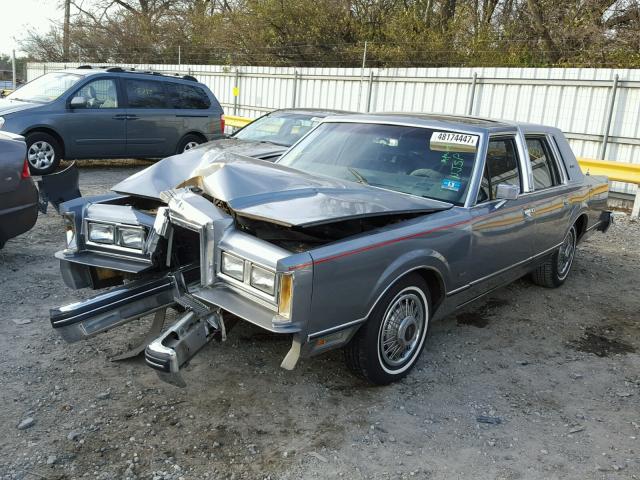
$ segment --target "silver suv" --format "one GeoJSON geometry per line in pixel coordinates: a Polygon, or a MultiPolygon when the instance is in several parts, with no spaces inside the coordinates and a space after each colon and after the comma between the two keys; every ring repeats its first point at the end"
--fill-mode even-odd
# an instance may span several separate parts
{"type": "Polygon", "coordinates": [[[28,83],[0,101],[0,130],[22,135],[26,138],[29,166],[33,174],[46,174],[55,170],[61,159],[118,158],[160,158],[183,152],[197,145],[222,136],[224,129],[224,120],[222,107],[209,88],[191,76],[176,76],[122,69],[118,67],[101,68],[85,67],[46,74],[28,83]]]}

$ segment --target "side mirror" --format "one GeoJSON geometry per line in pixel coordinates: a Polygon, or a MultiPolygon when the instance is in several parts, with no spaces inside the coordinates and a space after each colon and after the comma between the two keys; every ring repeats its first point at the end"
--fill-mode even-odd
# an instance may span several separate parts
{"type": "Polygon", "coordinates": [[[496,199],[501,200],[516,200],[519,195],[519,186],[503,183],[497,185],[496,199]]]}
{"type": "Polygon", "coordinates": [[[77,108],[86,108],[87,106],[87,100],[85,97],[81,96],[77,96],[77,97],[72,98],[70,102],[70,108],[74,109],[77,108]]]}

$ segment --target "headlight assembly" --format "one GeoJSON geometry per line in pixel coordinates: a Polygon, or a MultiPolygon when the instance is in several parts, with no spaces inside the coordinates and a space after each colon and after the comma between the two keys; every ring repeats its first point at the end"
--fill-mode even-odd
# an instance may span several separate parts
{"type": "Polygon", "coordinates": [[[275,295],[275,274],[267,270],[254,265],[253,264],[251,268],[250,279],[250,285],[255,288],[267,294],[271,295],[275,295]]]}
{"type": "Polygon", "coordinates": [[[123,247],[128,248],[139,250],[142,250],[144,244],[145,238],[144,229],[140,228],[118,227],[119,239],[119,245],[123,247]]]}
{"type": "Polygon", "coordinates": [[[88,240],[95,243],[104,244],[113,244],[115,237],[115,226],[113,225],[101,223],[96,223],[90,222],[88,225],[88,240]]]}
{"type": "Polygon", "coordinates": [[[240,258],[230,254],[223,252],[222,255],[221,268],[221,272],[237,280],[242,281],[244,280],[244,260],[240,258]]]}

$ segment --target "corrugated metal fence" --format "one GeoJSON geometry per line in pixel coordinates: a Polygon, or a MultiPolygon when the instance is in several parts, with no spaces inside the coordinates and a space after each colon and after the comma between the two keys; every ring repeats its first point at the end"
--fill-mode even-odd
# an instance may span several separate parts
{"type": "MultiPolygon", "coordinates": [[[[396,68],[390,69],[269,67],[192,65],[124,65],[119,66],[170,73],[178,72],[193,75],[211,88],[229,114],[255,117],[274,109],[294,106],[365,111],[440,112],[481,116],[539,123],[556,126],[565,132],[577,157],[602,158],[631,163],[640,163],[640,70],[622,69],[538,68],[396,68]]],[[[79,65],[56,63],[28,63],[27,78],[31,80],[45,73],[79,65]]],[[[614,182],[613,189],[625,193],[635,193],[635,186],[614,182]]]]}

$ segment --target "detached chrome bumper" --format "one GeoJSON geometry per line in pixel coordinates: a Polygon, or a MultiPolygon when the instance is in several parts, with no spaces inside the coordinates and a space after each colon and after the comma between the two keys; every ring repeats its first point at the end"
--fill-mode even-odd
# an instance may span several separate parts
{"type": "Polygon", "coordinates": [[[177,272],[152,280],[133,282],[85,300],[50,310],[50,320],[53,328],[58,331],[65,340],[70,343],[93,336],[161,309],[174,305],[185,283],[183,272],[177,272]]]}

